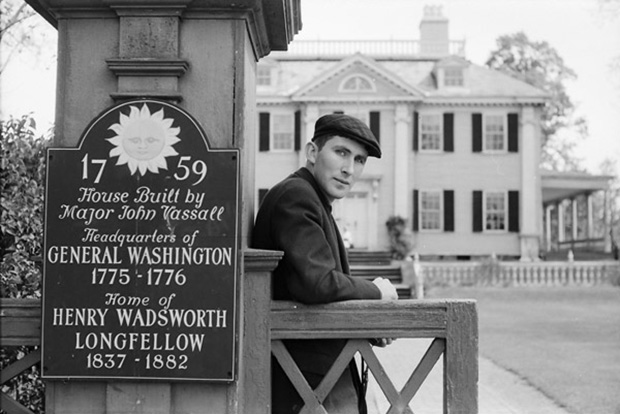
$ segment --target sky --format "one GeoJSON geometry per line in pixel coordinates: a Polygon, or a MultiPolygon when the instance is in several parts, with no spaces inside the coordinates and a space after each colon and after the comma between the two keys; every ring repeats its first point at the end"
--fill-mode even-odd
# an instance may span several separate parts
{"type": "MultiPolygon", "coordinates": [[[[620,161],[620,1],[604,6],[604,0],[439,0],[435,1],[397,0],[301,0],[303,29],[295,36],[295,40],[390,39],[419,39],[419,25],[425,5],[442,5],[443,15],[449,19],[449,35],[451,40],[466,40],[466,58],[473,63],[482,65],[496,46],[496,40],[499,36],[523,31],[532,41],[546,41],[557,50],[567,66],[576,72],[577,80],[567,84],[569,96],[577,107],[577,114],[587,119],[590,137],[578,145],[576,155],[583,160],[582,165],[591,173],[600,173],[599,166],[604,159],[611,158],[620,161]],[[611,69],[615,58],[616,70],[611,69]]],[[[34,60],[26,54],[18,55],[2,75],[1,115],[3,119],[10,115],[17,116],[32,112],[42,130],[53,123],[55,100],[55,56],[56,38],[54,29],[45,21],[37,28],[48,40],[50,48],[42,54],[42,59],[34,60]]]]}

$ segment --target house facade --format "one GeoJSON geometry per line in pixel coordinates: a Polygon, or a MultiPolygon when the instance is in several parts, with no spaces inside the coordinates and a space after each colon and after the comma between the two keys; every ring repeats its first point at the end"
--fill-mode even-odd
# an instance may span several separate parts
{"type": "Polygon", "coordinates": [[[381,159],[369,159],[361,179],[347,198],[334,202],[334,215],[343,233],[347,234],[356,249],[389,250],[389,239],[385,223],[392,215],[405,218],[412,232],[415,252],[424,258],[465,259],[492,255],[533,261],[539,256],[543,234],[543,203],[539,168],[541,141],[540,115],[546,98],[545,92],[503,74],[469,62],[464,55],[464,42],[448,40],[448,20],[435,8],[426,8],[418,41],[294,41],[287,52],[276,52],[261,60],[257,70],[258,141],[256,159],[256,202],[272,186],[294,170],[305,164],[304,145],[312,136],[316,119],[325,114],[339,112],[358,117],[368,124],[380,141],[384,153],[381,159]]]}

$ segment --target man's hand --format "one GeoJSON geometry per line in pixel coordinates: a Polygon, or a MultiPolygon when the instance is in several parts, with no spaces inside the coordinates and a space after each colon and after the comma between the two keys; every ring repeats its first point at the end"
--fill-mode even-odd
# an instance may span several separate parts
{"type": "MultiPolygon", "coordinates": [[[[379,289],[381,292],[381,300],[398,300],[398,295],[396,289],[389,280],[379,277],[375,279],[374,278],[373,282],[379,289]]],[[[371,345],[381,347],[385,347],[390,344],[395,340],[391,338],[377,338],[370,340],[371,345]]]]}
{"type": "Polygon", "coordinates": [[[396,339],[390,338],[377,338],[375,339],[368,340],[372,346],[375,346],[383,348],[393,343],[396,339]]]}
{"type": "Polygon", "coordinates": [[[379,289],[381,293],[381,300],[394,300],[398,299],[398,295],[395,287],[391,283],[388,279],[383,278],[379,277],[374,279],[372,283],[374,283],[379,289]]]}

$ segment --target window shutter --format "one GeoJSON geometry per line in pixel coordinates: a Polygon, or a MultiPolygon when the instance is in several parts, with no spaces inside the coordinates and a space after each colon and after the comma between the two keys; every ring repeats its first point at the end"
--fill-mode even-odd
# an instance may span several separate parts
{"type": "Polygon", "coordinates": [[[454,152],[454,113],[443,113],[443,129],[444,141],[443,146],[445,152],[454,152]]]}
{"type": "Polygon", "coordinates": [[[519,209],[519,191],[508,191],[508,228],[509,232],[520,232],[520,225],[519,218],[520,214],[519,209]]]}
{"type": "Polygon", "coordinates": [[[296,110],[294,116],[294,150],[298,152],[301,148],[301,110],[296,110]]]}
{"type": "Polygon", "coordinates": [[[417,232],[419,229],[418,205],[418,197],[419,191],[417,190],[413,190],[413,221],[412,219],[413,225],[413,231],[417,232]]]}
{"type": "Polygon", "coordinates": [[[518,140],[519,122],[517,113],[508,113],[508,152],[518,152],[518,140]]]}
{"type": "Polygon", "coordinates": [[[473,232],[482,232],[483,228],[483,192],[476,189],[473,193],[473,232]]]}
{"type": "Polygon", "coordinates": [[[419,129],[419,116],[418,112],[414,112],[413,115],[413,151],[418,151],[418,143],[419,137],[418,139],[419,129]]]}
{"type": "Polygon", "coordinates": [[[259,151],[269,151],[270,139],[270,113],[266,112],[260,112],[259,115],[259,151]]]}
{"type": "Polygon", "coordinates": [[[482,113],[472,113],[472,152],[482,152],[482,113]]]}
{"type": "Polygon", "coordinates": [[[258,198],[259,198],[258,202],[259,208],[262,203],[269,190],[264,188],[262,188],[258,190],[258,198]]]}
{"type": "Polygon", "coordinates": [[[454,190],[444,190],[443,195],[444,222],[444,232],[454,232],[454,190]]]}
{"type": "Polygon", "coordinates": [[[369,114],[369,124],[370,129],[376,138],[379,143],[380,141],[380,112],[378,111],[371,111],[369,114]]]}

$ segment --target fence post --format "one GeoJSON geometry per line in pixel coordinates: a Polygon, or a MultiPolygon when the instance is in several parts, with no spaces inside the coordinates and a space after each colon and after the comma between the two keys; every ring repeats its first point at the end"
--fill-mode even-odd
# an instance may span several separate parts
{"type": "Polygon", "coordinates": [[[270,363],[271,357],[271,338],[270,334],[271,322],[269,317],[271,301],[271,273],[283,255],[281,252],[250,249],[244,252],[243,297],[244,309],[240,347],[245,353],[241,361],[240,374],[236,398],[239,403],[238,413],[270,414],[271,397],[270,363]]]}
{"type": "Polygon", "coordinates": [[[478,325],[476,305],[474,301],[448,302],[447,313],[446,350],[444,356],[444,413],[449,414],[478,414],[478,325]]]}
{"type": "Polygon", "coordinates": [[[424,276],[418,253],[415,253],[414,257],[413,266],[414,277],[415,289],[415,299],[424,299],[424,276]]]}

